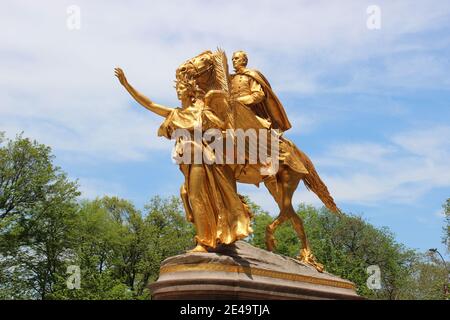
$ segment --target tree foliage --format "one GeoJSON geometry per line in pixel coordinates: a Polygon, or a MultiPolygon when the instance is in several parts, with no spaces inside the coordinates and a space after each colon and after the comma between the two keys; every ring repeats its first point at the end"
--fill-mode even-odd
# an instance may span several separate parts
{"type": "Polygon", "coordinates": [[[63,299],[145,299],[150,296],[146,286],[157,279],[161,262],[167,257],[181,253],[193,246],[193,230],[184,219],[180,200],[174,197],[166,199],[155,197],[145,206],[145,215],[136,209],[131,202],[115,197],[106,197],[92,201],[83,201],[73,231],[74,254],[73,258],[68,260],[67,264],[78,265],[81,270],[81,288],[77,290],[68,290],[65,282],[67,277],[62,277],[59,289],[55,291],[52,298],[63,299]]]}
{"type": "Polygon", "coordinates": [[[53,159],[50,148],[25,138],[20,135],[14,140],[8,140],[5,145],[0,148],[0,250],[1,276],[4,280],[0,286],[10,293],[12,298],[45,298],[47,294],[51,292],[56,280],[56,276],[62,269],[64,257],[67,253],[69,235],[76,210],[76,198],[79,194],[76,183],[69,181],[65,173],[51,163],[53,159]]]}
{"type": "MultiPolygon", "coordinates": [[[[53,163],[54,158],[49,147],[19,135],[10,141],[0,131],[0,299],[149,299],[148,284],[157,279],[161,262],[168,257],[182,253],[194,246],[194,226],[186,221],[181,201],[175,197],[165,198],[153,197],[142,210],[137,209],[132,202],[116,197],[105,197],[92,200],[80,200],[77,183],[69,180],[66,174],[53,163]],[[78,289],[68,289],[68,266],[79,266],[81,283],[78,289]]],[[[310,244],[317,259],[326,266],[326,271],[350,280],[356,284],[358,293],[368,298],[383,299],[444,299],[442,288],[448,274],[442,263],[433,257],[421,254],[405,247],[396,241],[389,229],[375,227],[359,216],[347,215],[340,219],[327,210],[301,205],[297,211],[303,220],[310,244]],[[367,287],[367,268],[370,264],[380,266],[382,289],[373,291],[367,287]]],[[[255,215],[253,225],[254,233],[246,240],[258,247],[265,248],[265,228],[274,218],[254,203],[246,199],[255,215]]],[[[289,224],[283,224],[276,230],[277,252],[295,258],[300,250],[298,238],[289,224]]],[[[444,205],[447,225],[444,229],[444,242],[449,246],[450,202],[449,198],[444,205]]]]}
{"type": "Polygon", "coordinates": [[[445,296],[444,285],[448,280],[448,271],[439,258],[429,253],[425,254],[418,254],[413,265],[409,271],[410,276],[404,281],[401,288],[400,299],[417,300],[429,300],[444,299],[449,298],[445,296]]]}
{"type": "Polygon", "coordinates": [[[78,184],[70,181],[61,169],[53,165],[53,156],[50,148],[18,135],[15,140],[4,140],[4,136],[0,135],[0,263],[0,299],[135,299],[148,298],[147,286],[149,282],[156,280],[162,260],[170,256],[178,254],[192,247],[194,234],[193,227],[185,221],[181,201],[175,197],[164,199],[157,197],[150,200],[143,213],[129,201],[115,197],[105,197],[93,200],[79,200],[78,184]],[[67,266],[79,266],[81,273],[81,288],[75,290],[67,288],[67,266]]]}
{"type": "MultiPolygon", "coordinates": [[[[433,289],[442,285],[442,267],[437,263],[425,262],[416,251],[408,249],[401,244],[395,241],[394,235],[386,228],[377,228],[358,216],[344,215],[341,219],[324,208],[318,209],[311,206],[300,205],[297,212],[303,220],[310,245],[317,259],[326,266],[326,271],[351,281],[355,283],[359,294],[371,299],[410,299],[417,298],[438,299],[442,298],[442,291],[427,289],[429,294],[420,293],[422,286],[429,285],[431,281],[423,280],[426,276],[435,279],[433,289]],[[369,289],[366,282],[368,278],[367,267],[373,265],[379,266],[381,271],[381,289],[377,290],[369,289]],[[422,284],[413,289],[412,284],[422,284]]],[[[299,240],[290,224],[286,223],[278,227],[275,233],[277,244],[277,253],[293,257],[298,256],[300,248],[299,240]]],[[[265,249],[265,226],[274,219],[268,214],[257,207],[254,225],[254,235],[249,241],[254,245],[265,249]]]]}

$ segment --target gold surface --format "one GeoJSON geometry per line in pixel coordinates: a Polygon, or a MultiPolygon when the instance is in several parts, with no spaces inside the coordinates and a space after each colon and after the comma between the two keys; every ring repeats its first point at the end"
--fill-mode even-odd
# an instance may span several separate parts
{"type": "MultiPolygon", "coordinates": [[[[279,171],[270,175],[262,175],[260,170],[265,164],[221,164],[179,164],[185,180],[181,188],[181,196],[185,208],[187,220],[195,224],[197,246],[191,252],[207,252],[207,248],[214,248],[219,244],[230,244],[249,235],[252,231],[250,226],[252,214],[244,199],[237,192],[236,182],[256,184],[263,183],[277,203],[280,210],[278,217],[266,228],[266,246],[271,252],[275,246],[274,231],[282,223],[290,221],[302,245],[298,259],[313,266],[319,271],[323,271],[323,265],[316,261],[308,242],[301,219],[292,206],[292,197],[301,181],[318,196],[329,210],[340,213],[326,186],[320,178],[310,159],[289,140],[281,135],[279,146],[279,171]]],[[[173,133],[180,128],[192,133],[200,122],[202,134],[209,129],[218,129],[223,132],[228,129],[262,129],[272,133],[275,129],[282,133],[292,127],[283,106],[267,80],[260,71],[247,68],[248,58],[244,51],[235,51],[232,60],[235,73],[230,75],[226,55],[221,49],[215,52],[206,51],[188,60],[176,69],[176,92],[181,106],[177,108],[167,107],[154,102],[134,88],[128,81],[122,69],[116,67],[115,74],[121,84],[136,101],[150,111],[165,118],[157,134],[171,139],[173,133]]],[[[190,154],[185,147],[189,144],[190,150],[204,150],[206,155],[211,148],[208,142],[184,141],[175,138],[176,157],[183,157],[190,154]]]]}
{"type": "Polygon", "coordinates": [[[302,275],[280,272],[251,267],[228,265],[209,263],[203,263],[199,264],[184,264],[160,267],[160,275],[165,274],[179,272],[191,272],[195,271],[216,272],[242,273],[265,277],[301,282],[334,287],[354,290],[355,286],[351,283],[347,282],[328,279],[314,277],[312,276],[302,275]]]}

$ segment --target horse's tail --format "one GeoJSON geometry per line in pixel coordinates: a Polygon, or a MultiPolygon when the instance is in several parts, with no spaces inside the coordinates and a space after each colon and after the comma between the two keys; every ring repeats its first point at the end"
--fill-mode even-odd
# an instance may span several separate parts
{"type": "Polygon", "coordinates": [[[342,214],[340,210],[336,205],[333,198],[330,194],[328,189],[324,182],[320,178],[312,162],[306,154],[301,151],[298,149],[301,160],[308,172],[303,179],[305,185],[307,189],[314,192],[328,209],[334,213],[338,214],[342,214]]]}

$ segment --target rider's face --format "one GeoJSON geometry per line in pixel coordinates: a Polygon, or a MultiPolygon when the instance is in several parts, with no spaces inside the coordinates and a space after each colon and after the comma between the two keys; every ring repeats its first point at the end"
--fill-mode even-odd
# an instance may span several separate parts
{"type": "Polygon", "coordinates": [[[238,52],[239,53],[235,53],[232,58],[232,61],[234,69],[237,70],[242,67],[245,67],[245,59],[243,54],[238,52]]]}

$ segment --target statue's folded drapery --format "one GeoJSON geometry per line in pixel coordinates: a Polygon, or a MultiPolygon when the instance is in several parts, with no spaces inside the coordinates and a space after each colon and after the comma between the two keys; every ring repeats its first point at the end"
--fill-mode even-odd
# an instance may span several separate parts
{"type": "MultiPolygon", "coordinates": [[[[271,123],[254,114],[252,110],[248,107],[239,102],[234,102],[233,107],[235,111],[239,116],[235,118],[234,126],[239,129],[247,130],[251,129],[260,130],[268,130],[267,136],[268,138],[267,144],[258,144],[259,152],[262,152],[265,148],[265,153],[269,155],[271,151],[270,138],[271,123]]],[[[309,173],[303,162],[302,152],[297,148],[293,142],[281,135],[279,135],[278,142],[278,162],[288,167],[299,174],[307,174],[309,173]]],[[[238,182],[247,183],[258,185],[262,181],[260,169],[264,165],[259,162],[256,164],[250,164],[247,162],[243,165],[238,165],[234,166],[235,176],[238,182]]],[[[246,158],[248,158],[248,145],[246,145],[246,158]]]]}
{"type": "MultiPolygon", "coordinates": [[[[230,166],[217,164],[190,164],[180,163],[180,169],[185,177],[185,182],[181,189],[185,196],[183,200],[189,220],[194,223],[196,230],[196,239],[198,243],[214,248],[220,243],[229,244],[246,237],[252,233],[250,224],[252,215],[245,201],[237,192],[236,182],[233,171],[230,166]]],[[[204,109],[201,105],[194,105],[184,109],[176,108],[168,115],[158,131],[158,135],[171,139],[174,131],[178,129],[185,129],[192,133],[194,128],[200,124],[203,132],[210,128],[224,128],[224,124],[212,111],[204,109]]],[[[182,157],[182,153],[189,149],[186,144],[190,144],[190,152],[194,152],[196,148],[206,148],[205,142],[192,139],[185,141],[177,138],[175,149],[178,157],[182,157]]]]}

